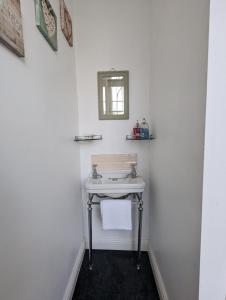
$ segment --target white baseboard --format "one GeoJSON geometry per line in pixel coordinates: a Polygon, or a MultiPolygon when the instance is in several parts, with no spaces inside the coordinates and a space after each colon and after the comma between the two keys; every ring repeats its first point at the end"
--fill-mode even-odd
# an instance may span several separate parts
{"type": "Polygon", "coordinates": [[[75,261],[67,286],[64,295],[63,300],[70,300],[72,299],[75,287],[78,277],[79,273],[82,263],[85,251],[85,241],[83,241],[79,249],[78,254],[75,261]]]}
{"type": "MultiPolygon", "coordinates": [[[[100,240],[94,240],[93,243],[93,249],[112,250],[128,250],[132,251],[133,250],[137,250],[137,240],[119,240],[107,239],[104,239],[100,240]]],[[[141,250],[144,251],[148,251],[149,249],[149,240],[147,240],[143,239],[141,242],[141,250]]],[[[86,240],[86,247],[88,250],[89,243],[88,245],[88,240],[86,240]]]]}
{"type": "Polygon", "coordinates": [[[165,286],[161,273],[159,268],[158,263],[151,246],[149,242],[149,248],[148,252],[150,261],[152,268],[153,273],[155,278],[155,280],[157,287],[160,299],[161,300],[169,300],[165,286]]]}

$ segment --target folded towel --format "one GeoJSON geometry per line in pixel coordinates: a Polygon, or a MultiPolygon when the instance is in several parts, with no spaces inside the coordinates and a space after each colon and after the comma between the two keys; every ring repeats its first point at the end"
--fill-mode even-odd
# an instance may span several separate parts
{"type": "Polygon", "coordinates": [[[100,206],[101,208],[101,212],[103,229],[106,230],[132,230],[132,207],[131,200],[127,199],[123,200],[111,199],[107,199],[105,200],[101,200],[100,206]]]}

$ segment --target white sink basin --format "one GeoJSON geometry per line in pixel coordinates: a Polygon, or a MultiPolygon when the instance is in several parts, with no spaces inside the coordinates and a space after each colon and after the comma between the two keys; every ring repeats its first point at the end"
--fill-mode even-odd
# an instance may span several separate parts
{"type": "Polygon", "coordinates": [[[91,177],[88,178],[86,184],[85,183],[86,191],[89,193],[106,194],[120,194],[137,193],[142,192],[144,191],[145,183],[142,177],[141,176],[137,176],[136,178],[127,177],[128,173],[129,172],[119,172],[115,173],[111,172],[112,173],[102,173],[102,178],[94,179],[91,177]]]}

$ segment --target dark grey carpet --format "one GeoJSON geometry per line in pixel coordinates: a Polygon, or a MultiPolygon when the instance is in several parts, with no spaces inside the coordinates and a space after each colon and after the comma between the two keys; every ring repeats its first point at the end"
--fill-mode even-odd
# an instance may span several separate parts
{"type": "Polygon", "coordinates": [[[159,300],[158,294],[148,256],[147,252],[142,252],[141,261],[141,270],[137,272],[136,265],[136,252],[132,251],[120,251],[98,250],[94,250],[93,257],[93,270],[89,272],[88,265],[88,250],[86,250],[85,255],[74,293],[73,300],[159,300]]]}

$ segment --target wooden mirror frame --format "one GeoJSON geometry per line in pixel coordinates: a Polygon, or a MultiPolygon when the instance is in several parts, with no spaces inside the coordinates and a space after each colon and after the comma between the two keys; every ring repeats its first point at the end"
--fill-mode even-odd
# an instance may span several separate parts
{"type": "Polygon", "coordinates": [[[129,71],[102,71],[97,73],[98,93],[98,102],[99,120],[124,120],[129,119],[129,71]],[[104,114],[103,109],[103,78],[108,77],[122,77],[123,75],[124,87],[124,115],[120,115],[104,114]]]}

